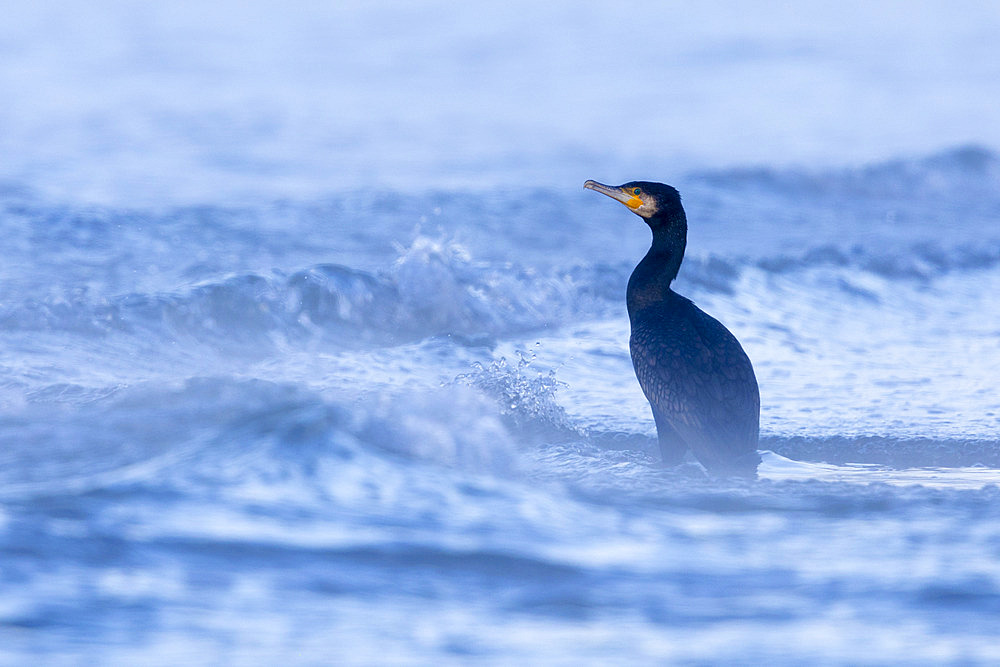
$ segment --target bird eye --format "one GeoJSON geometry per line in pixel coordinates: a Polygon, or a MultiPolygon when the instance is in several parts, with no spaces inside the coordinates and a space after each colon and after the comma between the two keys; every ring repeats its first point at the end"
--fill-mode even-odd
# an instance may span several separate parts
{"type": "Polygon", "coordinates": [[[636,188],[633,190],[633,194],[635,195],[639,195],[641,191],[641,189],[640,188],[636,188]]]}

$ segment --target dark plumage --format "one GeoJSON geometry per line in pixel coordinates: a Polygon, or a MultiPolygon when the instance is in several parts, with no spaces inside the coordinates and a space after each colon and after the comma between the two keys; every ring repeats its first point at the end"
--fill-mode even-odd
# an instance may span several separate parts
{"type": "Polygon", "coordinates": [[[686,244],[687,222],[678,191],[671,186],[652,182],[630,182],[620,186],[609,186],[588,180],[584,187],[615,198],[645,220],[653,232],[651,247],[632,273],[627,287],[627,305],[631,326],[630,351],[637,379],[652,408],[664,464],[680,464],[688,448],[711,473],[726,475],[755,475],[759,459],[757,452],[759,428],[759,391],[751,362],[734,335],[719,322],[670,288],[682,262],[686,244]]]}

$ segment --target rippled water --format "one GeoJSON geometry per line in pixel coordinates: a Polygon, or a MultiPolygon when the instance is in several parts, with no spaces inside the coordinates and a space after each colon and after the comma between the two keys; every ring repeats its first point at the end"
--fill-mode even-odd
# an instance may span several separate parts
{"type": "MultiPolygon", "coordinates": [[[[994,123],[964,123],[981,101],[994,103],[991,6],[970,4],[962,20],[917,6],[887,34],[881,68],[869,72],[876,30],[813,7],[808,16],[745,22],[738,15],[641,7],[646,16],[688,28],[668,47],[642,46],[595,7],[470,11],[427,2],[410,9],[302,6],[282,13],[263,5],[139,7],[105,1],[94,12],[68,2],[14,8],[0,34],[0,83],[30,91],[0,110],[0,144],[9,158],[0,169],[0,338],[0,664],[439,663],[992,663],[1000,659],[1000,497],[1000,164],[994,123]],[[623,287],[649,241],[646,227],[625,210],[580,188],[585,179],[659,178],[681,189],[690,222],[688,253],[676,287],[736,333],[753,361],[762,391],[762,464],[756,481],[710,480],[696,463],[661,468],[652,420],[631,368],[623,287]],[[744,92],[773,73],[826,76],[806,96],[872,111],[869,82],[884,86],[915,109],[866,154],[834,139],[817,106],[787,115],[782,143],[745,137],[723,158],[720,110],[676,110],[665,86],[653,98],[693,129],[683,136],[658,135],[662,156],[628,133],[616,147],[591,138],[608,119],[624,118],[642,90],[591,112],[583,103],[608,98],[624,57],[662,63],[662,78],[770,128],[772,81],[760,93],[761,116],[735,106],[719,85],[744,92]],[[587,47],[601,36],[625,51],[601,66],[587,47]],[[967,101],[924,105],[926,81],[967,101]],[[504,80],[538,107],[498,102],[504,80]],[[454,98],[441,92],[478,76],[485,87],[454,98]],[[911,63],[907,37],[926,37],[924,60],[911,63]],[[562,99],[577,103],[564,125],[551,120],[562,99]]],[[[638,114],[633,127],[644,137],[657,127],[655,114],[638,114]]],[[[855,117],[836,127],[868,136],[855,117]]],[[[875,26],[890,9],[866,9],[875,26]]]]}

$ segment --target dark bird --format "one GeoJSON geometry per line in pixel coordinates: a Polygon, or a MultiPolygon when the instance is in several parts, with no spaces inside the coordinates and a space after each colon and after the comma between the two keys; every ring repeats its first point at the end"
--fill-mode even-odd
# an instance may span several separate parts
{"type": "Polygon", "coordinates": [[[689,449],[703,466],[712,474],[754,476],[760,460],[757,451],[759,428],[759,390],[751,362],[734,335],[719,322],[670,288],[679,271],[686,245],[687,221],[678,190],[666,184],[638,181],[612,187],[588,179],[583,186],[616,199],[645,220],[652,231],[652,246],[631,274],[627,288],[627,307],[631,325],[630,350],[636,377],[652,408],[664,464],[678,465],[689,449]]]}

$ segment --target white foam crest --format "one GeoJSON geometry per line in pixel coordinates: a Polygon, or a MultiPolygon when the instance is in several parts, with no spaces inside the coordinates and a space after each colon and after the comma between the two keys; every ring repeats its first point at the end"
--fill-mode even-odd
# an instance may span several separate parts
{"type": "Polygon", "coordinates": [[[896,486],[920,486],[934,488],[959,490],[966,489],[979,489],[989,486],[1000,485],[1000,470],[983,466],[945,468],[939,467],[905,468],[901,469],[873,464],[850,463],[838,464],[796,461],[767,450],[761,452],[762,463],[758,470],[759,478],[775,481],[815,481],[858,484],[862,485],[885,484],[896,486]]]}

